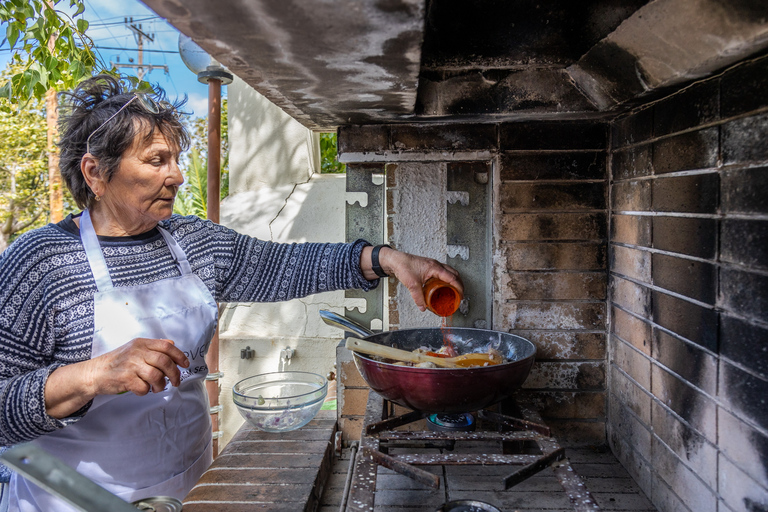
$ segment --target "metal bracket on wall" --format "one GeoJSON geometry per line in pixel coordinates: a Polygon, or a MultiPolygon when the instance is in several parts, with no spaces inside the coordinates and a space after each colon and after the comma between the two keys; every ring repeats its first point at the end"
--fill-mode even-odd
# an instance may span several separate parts
{"type": "MultiPolygon", "coordinates": [[[[384,243],[384,221],[385,217],[384,206],[384,184],[385,164],[347,164],[346,189],[349,197],[353,199],[352,204],[347,199],[346,208],[346,238],[348,242],[353,242],[358,239],[364,239],[375,245],[384,243]],[[366,204],[361,204],[360,193],[364,193],[367,197],[366,204]]],[[[345,316],[369,328],[374,320],[379,320],[383,322],[384,286],[380,285],[377,291],[366,293],[359,290],[347,290],[344,295],[348,299],[360,299],[365,301],[366,307],[364,313],[358,308],[345,308],[345,316]]]]}
{"type": "Polygon", "coordinates": [[[448,162],[447,167],[447,234],[448,256],[447,263],[455,268],[461,273],[465,287],[465,300],[460,309],[460,314],[455,314],[452,318],[452,325],[459,327],[489,328],[491,324],[492,298],[492,281],[490,272],[492,229],[490,201],[491,196],[489,182],[490,162],[448,162]]]}

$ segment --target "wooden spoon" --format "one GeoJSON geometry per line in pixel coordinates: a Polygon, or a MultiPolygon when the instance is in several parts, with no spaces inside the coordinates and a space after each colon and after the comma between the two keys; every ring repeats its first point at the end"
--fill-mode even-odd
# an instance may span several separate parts
{"type": "Polygon", "coordinates": [[[454,357],[435,357],[420,353],[403,350],[371,342],[353,337],[348,337],[345,344],[346,348],[354,351],[377,356],[398,361],[402,361],[415,363],[430,362],[434,363],[437,367],[450,368],[481,366],[485,366],[499,364],[503,362],[502,357],[496,354],[474,353],[462,355],[454,357]]]}

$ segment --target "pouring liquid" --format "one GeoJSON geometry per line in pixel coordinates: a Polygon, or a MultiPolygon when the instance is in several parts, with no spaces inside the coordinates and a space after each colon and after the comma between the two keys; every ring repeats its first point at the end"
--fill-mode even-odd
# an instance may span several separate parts
{"type": "Polygon", "coordinates": [[[450,340],[449,334],[451,325],[451,317],[458,309],[462,299],[461,293],[455,288],[449,284],[436,278],[430,278],[424,285],[424,295],[427,307],[431,311],[442,318],[442,324],[441,329],[444,348],[441,352],[431,352],[427,354],[439,357],[453,357],[458,355],[458,353],[450,340]]]}

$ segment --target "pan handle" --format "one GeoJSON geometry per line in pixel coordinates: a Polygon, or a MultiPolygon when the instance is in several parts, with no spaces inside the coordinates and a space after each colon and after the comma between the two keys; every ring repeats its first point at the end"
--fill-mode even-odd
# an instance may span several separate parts
{"type": "Polygon", "coordinates": [[[320,310],[319,313],[323,321],[330,326],[336,327],[348,332],[364,337],[374,334],[374,332],[359,324],[341,315],[325,310],[320,310]]]}

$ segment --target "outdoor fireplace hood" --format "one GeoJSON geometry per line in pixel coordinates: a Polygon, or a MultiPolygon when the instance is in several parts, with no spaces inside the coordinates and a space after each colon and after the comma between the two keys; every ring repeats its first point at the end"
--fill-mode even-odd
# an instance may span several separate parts
{"type": "Polygon", "coordinates": [[[311,130],[332,130],[342,125],[434,121],[610,117],[637,102],[647,101],[660,93],[710,75],[734,63],[764,51],[768,45],[768,2],[755,0],[585,0],[581,2],[545,0],[496,1],[434,0],[332,0],[327,2],[251,0],[143,0],[145,4],[191,38],[234,73],[311,130]]]}

